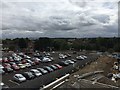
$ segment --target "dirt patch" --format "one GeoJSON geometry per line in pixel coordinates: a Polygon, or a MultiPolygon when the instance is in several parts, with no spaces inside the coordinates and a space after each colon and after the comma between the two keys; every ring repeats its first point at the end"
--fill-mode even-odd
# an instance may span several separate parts
{"type": "Polygon", "coordinates": [[[113,58],[106,56],[103,56],[99,57],[96,61],[91,63],[88,65],[87,64],[84,68],[78,69],[80,70],[71,75],[70,79],[72,79],[69,81],[73,82],[71,81],[75,81],[76,77],[75,79],[75,75],[81,75],[89,72],[100,71],[105,71],[102,73],[104,77],[99,80],[98,82],[102,83],[116,86],[120,86],[120,81],[119,79],[116,83],[114,82],[110,79],[109,79],[106,77],[108,73],[116,73],[117,71],[113,69],[114,62],[118,61],[117,60],[113,58]]]}
{"type": "Polygon", "coordinates": [[[78,74],[82,74],[90,72],[99,71],[103,70],[104,71],[104,75],[109,74],[107,73],[112,72],[112,68],[114,64],[114,63],[116,60],[112,58],[105,56],[103,56],[99,58],[94,62],[93,62],[90,64],[81,69],[77,72],[75,73],[78,74]]]}

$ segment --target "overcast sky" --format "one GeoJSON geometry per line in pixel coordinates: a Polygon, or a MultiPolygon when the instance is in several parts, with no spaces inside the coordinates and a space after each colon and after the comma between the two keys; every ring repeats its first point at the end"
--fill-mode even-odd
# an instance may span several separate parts
{"type": "Polygon", "coordinates": [[[75,38],[92,37],[113,37],[118,35],[118,2],[114,0],[107,0],[107,2],[104,2],[104,0],[77,0],[41,0],[32,2],[28,0],[26,1],[21,1],[17,2],[17,0],[13,2],[9,2],[12,0],[2,0],[2,5],[1,10],[2,8],[2,14],[0,14],[0,19],[0,23],[2,26],[1,30],[2,32],[2,37],[5,38],[27,37],[68,37],[72,38],[77,37],[75,38]]]}

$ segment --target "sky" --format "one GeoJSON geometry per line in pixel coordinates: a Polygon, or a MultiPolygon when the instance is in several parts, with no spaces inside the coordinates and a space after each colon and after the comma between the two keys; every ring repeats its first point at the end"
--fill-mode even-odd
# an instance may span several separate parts
{"type": "Polygon", "coordinates": [[[118,33],[118,1],[116,0],[107,0],[107,3],[103,0],[34,0],[34,2],[31,0],[2,0],[1,6],[0,8],[2,12],[1,12],[0,16],[1,34],[2,38],[8,38],[35,37],[35,38],[42,37],[46,37],[57,38],[61,37],[68,38],[81,38],[90,37],[88,38],[97,37],[117,37],[118,33]]]}

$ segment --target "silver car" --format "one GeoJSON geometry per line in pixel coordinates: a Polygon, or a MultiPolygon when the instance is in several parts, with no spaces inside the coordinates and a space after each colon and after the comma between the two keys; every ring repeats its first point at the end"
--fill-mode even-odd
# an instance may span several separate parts
{"type": "Polygon", "coordinates": [[[26,81],[26,78],[21,74],[15,74],[13,77],[14,80],[20,83],[26,81]]]}

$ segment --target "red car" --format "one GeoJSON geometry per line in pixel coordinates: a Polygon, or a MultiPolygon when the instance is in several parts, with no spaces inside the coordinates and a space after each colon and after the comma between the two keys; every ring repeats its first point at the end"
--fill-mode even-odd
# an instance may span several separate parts
{"type": "Polygon", "coordinates": [[[37,60],[32,61],[37,65],[39,65],[40,62],[37,60]]]}
{"type": "Polygon", "coordinates": [[[24,64],[28,62],[25,60],[20,61],[23,63],[21,64],[24,64]]]}
{"type": "Polygon", "coordinates": [[[13,62],[15,60],[11,57],[10,57],[7,59],[11,62],[13,62]]]}
{"type": "Polygon", "coordinates": [[[62,68],[62,66],[58,64],[53,64],[56,66],[60,69],[62,68]]]}
{"type": "Polygon", "coordinates": [[[14,70],[19,70],[21,68],[15,64],[13,64],[12,67],[14,70]]]}
{"type": "Polygon", "coordinates": [[[12,66],[8,63],[4,63],[3,65],[5,68],[10,67],[12,66]]]}

